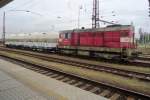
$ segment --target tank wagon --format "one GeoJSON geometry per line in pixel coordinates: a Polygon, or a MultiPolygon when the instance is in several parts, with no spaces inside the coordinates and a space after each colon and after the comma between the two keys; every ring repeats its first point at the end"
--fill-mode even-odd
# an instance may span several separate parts
{"type": "Polygon", "coordinates": [[[18,36],[10,37],[7,39],[6,46],[12,48],[25,49],[41,51],[48,51],[46,52],[50,51],[51,53],[51,51],[55,52],[56,51],[58,36],[59,36],[58,33],[29,33],[31,34],[27,34],[24,36],[18,36]]]}
{"type": "Polygon", "coordinates": [[[58,46],[58,48],[59,52],[64,53],[66,53],[78,55],[87,55],[93,57],[101,57],[113,59],[111,58],[117,58],[125,60],[133,58],[137,56],[136,49],[137,46],[135,41],[134,38],[135,33],[134,32],[134,27],[130,25],[111,25],[113,26],[108,26],[103,28],[89,29],[85,29],[73,30],[69,30],[61,31],[59,35],[58,46]]]}

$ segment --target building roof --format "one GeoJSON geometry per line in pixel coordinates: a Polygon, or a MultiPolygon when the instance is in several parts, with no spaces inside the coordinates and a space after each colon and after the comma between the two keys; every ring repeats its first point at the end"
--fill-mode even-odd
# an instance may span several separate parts
{"type": "Polygon", "coordinates": [[[12,1],[14,0],[0,0],[0,8],[1,8],[12,1]]]}

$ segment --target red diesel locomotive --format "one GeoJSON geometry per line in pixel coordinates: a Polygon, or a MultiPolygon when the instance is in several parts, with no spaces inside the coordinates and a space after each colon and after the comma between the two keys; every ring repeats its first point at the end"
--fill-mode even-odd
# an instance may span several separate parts
{"type": "Polygon", "coordinates": [[[136,51],[136,44],[134,38],[134,27],[130,25],[111,25],[113,26],[108,26],[103,28],[89,29],[80,29],[61,31],[59,35],[58,46],[58,48],[59,52],[64,53],[66,53],[78,55],[86,55],[96,57],[114,58],[125,59],[129,59],[134,57],[137,56],[136,51]]]}

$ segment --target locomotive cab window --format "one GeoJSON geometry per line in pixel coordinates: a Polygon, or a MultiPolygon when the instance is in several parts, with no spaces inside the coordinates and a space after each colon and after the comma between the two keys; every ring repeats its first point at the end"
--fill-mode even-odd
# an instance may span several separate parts
{"type": "Polygon", "coordinates": [[[128,35],[128,32],[121,32],[121,36],[124,37],[128,37],[129,33],[128,35]]]}
{"type": "Polygon", "coordinates": [[[69,33],[65,33],[65,39],[70,39],[71,38],[71,34],[69,33]]]}
{"type": "Polygon", "coordinates": [[[59,36],[60,38],[64,39],[65,38],[65,34],[61,33],[59,36]]]}

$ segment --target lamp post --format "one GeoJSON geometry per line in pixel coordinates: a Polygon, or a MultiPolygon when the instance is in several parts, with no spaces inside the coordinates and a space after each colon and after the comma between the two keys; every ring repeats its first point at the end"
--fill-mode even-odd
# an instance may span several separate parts
{"type": "Polygon", "coordinates": [[[3,32],[2,39],[3,47],[5,44],[5,32],[6,34],[5,27],[5,19],[6,13],[4,11],[3,16],[3,32]]]}
{"type": "Polygon", "coordinates": [[[150,16],[150,0],[148,0],[149,4],[149,18],[150,16]]]}
{"type": "Polygon", "coordinates": [[[41,14],[27,10],[10,10],[6,12],[4,10],[3,17],[3,33],[2,38],[3,46],[5,46],[6,36],[6,13],[9,12],[25,12],[34,14],[39,16],[43,16],[41,14]]]}
{"type": "Polygon", "coordinates": [[[78,17],[78,30],[80,27],[80,18],[81,10],[84,8],[81,6],[79,6],[78,17]]]}

